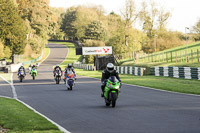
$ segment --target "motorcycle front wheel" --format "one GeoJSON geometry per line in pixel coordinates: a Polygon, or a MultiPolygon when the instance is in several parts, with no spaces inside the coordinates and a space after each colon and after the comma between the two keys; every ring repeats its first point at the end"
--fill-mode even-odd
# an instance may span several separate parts
{"type": "Polygon", "coordinates": [[[20,76],[20,82],[22,82],[23,78],[24,77],[20,76]]]}
{"type": "Polygon", "coordinates": [[[33,80],[35,80],[35,74],[33,74],[32,78],[33,76],[33,80]]]}
{"type": "Polygon", "coordinates": [[[111,93],[111,94],[112,107],[115,107],[116,106],[117,94],[118,93],[111,93]]]}
{"type": "Polygon", "coordinates": [[[56,84],[59,84],[59,80],[60,82],[58,75],[56,78],[56,84]]]}

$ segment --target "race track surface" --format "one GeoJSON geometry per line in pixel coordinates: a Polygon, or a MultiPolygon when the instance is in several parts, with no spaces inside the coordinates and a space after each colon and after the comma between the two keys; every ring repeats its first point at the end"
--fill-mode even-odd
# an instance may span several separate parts
{"type": "MultiPolygon", "coordinates": [[[[55,84],[53,77],[53,66],[62,62],[65,58],[69,50],[65,46],[57,44],[49,44],[51,51],[50,56],[42,63],[38,69],[38,75],[35,81],[31,79],[31,75],[27,75],[25,80],[21,83],[20,83],[15,73],[14,78],[14,84],[18,98],[38,111],[51,119],[72,133],[200,133],[200,97],[166,92],[127,85],[122,86],[121,92],[115,108],[110,107],[106,107],[103,98],[100,97],[100,80],[87,77],[78,76],[75,86],[72,91],[68,91],[62,80],[60,85],[55,84]]],[[[2,88],[3,85],[0,85],[0,93],[7,94],[2,88]]]]}

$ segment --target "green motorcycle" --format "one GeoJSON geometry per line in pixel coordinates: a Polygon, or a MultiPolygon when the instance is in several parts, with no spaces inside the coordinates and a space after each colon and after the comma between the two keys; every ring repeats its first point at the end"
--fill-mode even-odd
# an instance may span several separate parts
{"type": "Polygon", "coordinates": [[[112,76],[107,80],[106,85],[104,91],[104,97],[106,105],[106,106],[110,106],[111,103],[113,108],[114,106],[115,108],[117,98],[118,98],[121,86],[121,84],[117,79],[115,76],[112,76]]]}
{"type": "Polygon", "coordinates": [[[37,71],[36,68],[32,68],[31,73],[31,75],[33,79],[34,81],[37,75],[37,71]]]}

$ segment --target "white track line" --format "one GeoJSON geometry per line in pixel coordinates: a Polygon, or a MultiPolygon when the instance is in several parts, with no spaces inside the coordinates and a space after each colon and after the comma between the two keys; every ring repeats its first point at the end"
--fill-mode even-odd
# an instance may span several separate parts
{"type": "Polygon", "coordinates": [[[10,84],[12,89],[13,97],[14,99],[18,99],[17,96],[16,90],[13,83],[13,73],[11,73],[11,83],[10,84]]]}
{"type": "Polygon", "coordinates": [[[68,131],[64,128],[49,118],[39,112],[29,105],[18,99],[15,99],[18,101],[23,104],[30,109],[41,116],[45,118],[53,124],[57,126],[59,130],[65,133],[72,133],[68,131]]]}
{"type": "MultiPolygon", "coordinates": [[[[135,87],[139,87],[148,89],[153,90],[165,92],[169,93],[178,94],[190,96],[200,97],[200,95],[194,94],[190,94],[178,92],[169,91],[160,89],[152,88],[144,86],[136,85],[135,85],[124,83],[121,84],[124,85],[122,84],[127,85],[135,87]]],[[[79,75],[80,76],[94,79],[99,80],[101,79],[90,77],[79,75]]]]}

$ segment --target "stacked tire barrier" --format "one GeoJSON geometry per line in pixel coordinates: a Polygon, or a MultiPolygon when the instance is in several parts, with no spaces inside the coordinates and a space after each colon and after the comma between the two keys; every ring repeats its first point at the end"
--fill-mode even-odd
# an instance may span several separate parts
{"type": "Polygon", "coordinates": [[[115,66],[115,68],[119,74],[127,74],[139,76],[144,76],[145,74],[145,72],[146,68],[139,67],[125,66],[115,66]]]}
{"type": "Polygon", "coordinates": [[[200,68],[184,67],[153,67],[149,70],[151,71],[151,75],[160,76],[172,77],[177,78],[192,79],[196,79],[200,80],[200,68]]]}
{"type": "MultiPolygon", "coordinates": [[[[146,68],[139,67],[123,66],[116,66],[114,67],[120,75],[121,74],[127,74],[139,76],[144,76],[145,74],[145,72],[146,68]]],[[[83,64],[79,62],[76,62],[72,65],[76,68],[84,69],[86,70],[93,71],[95,70],[93,65],[83,64]]]]}
{"type": "Polygon", "coordinates": [[[78,62],[74,62],[76,63],[73,63],[73,66],[76,68],[85,69],[86,70],[93,71],[94,70],[94,66],[93,65],[83,64],[78,62]]]}

